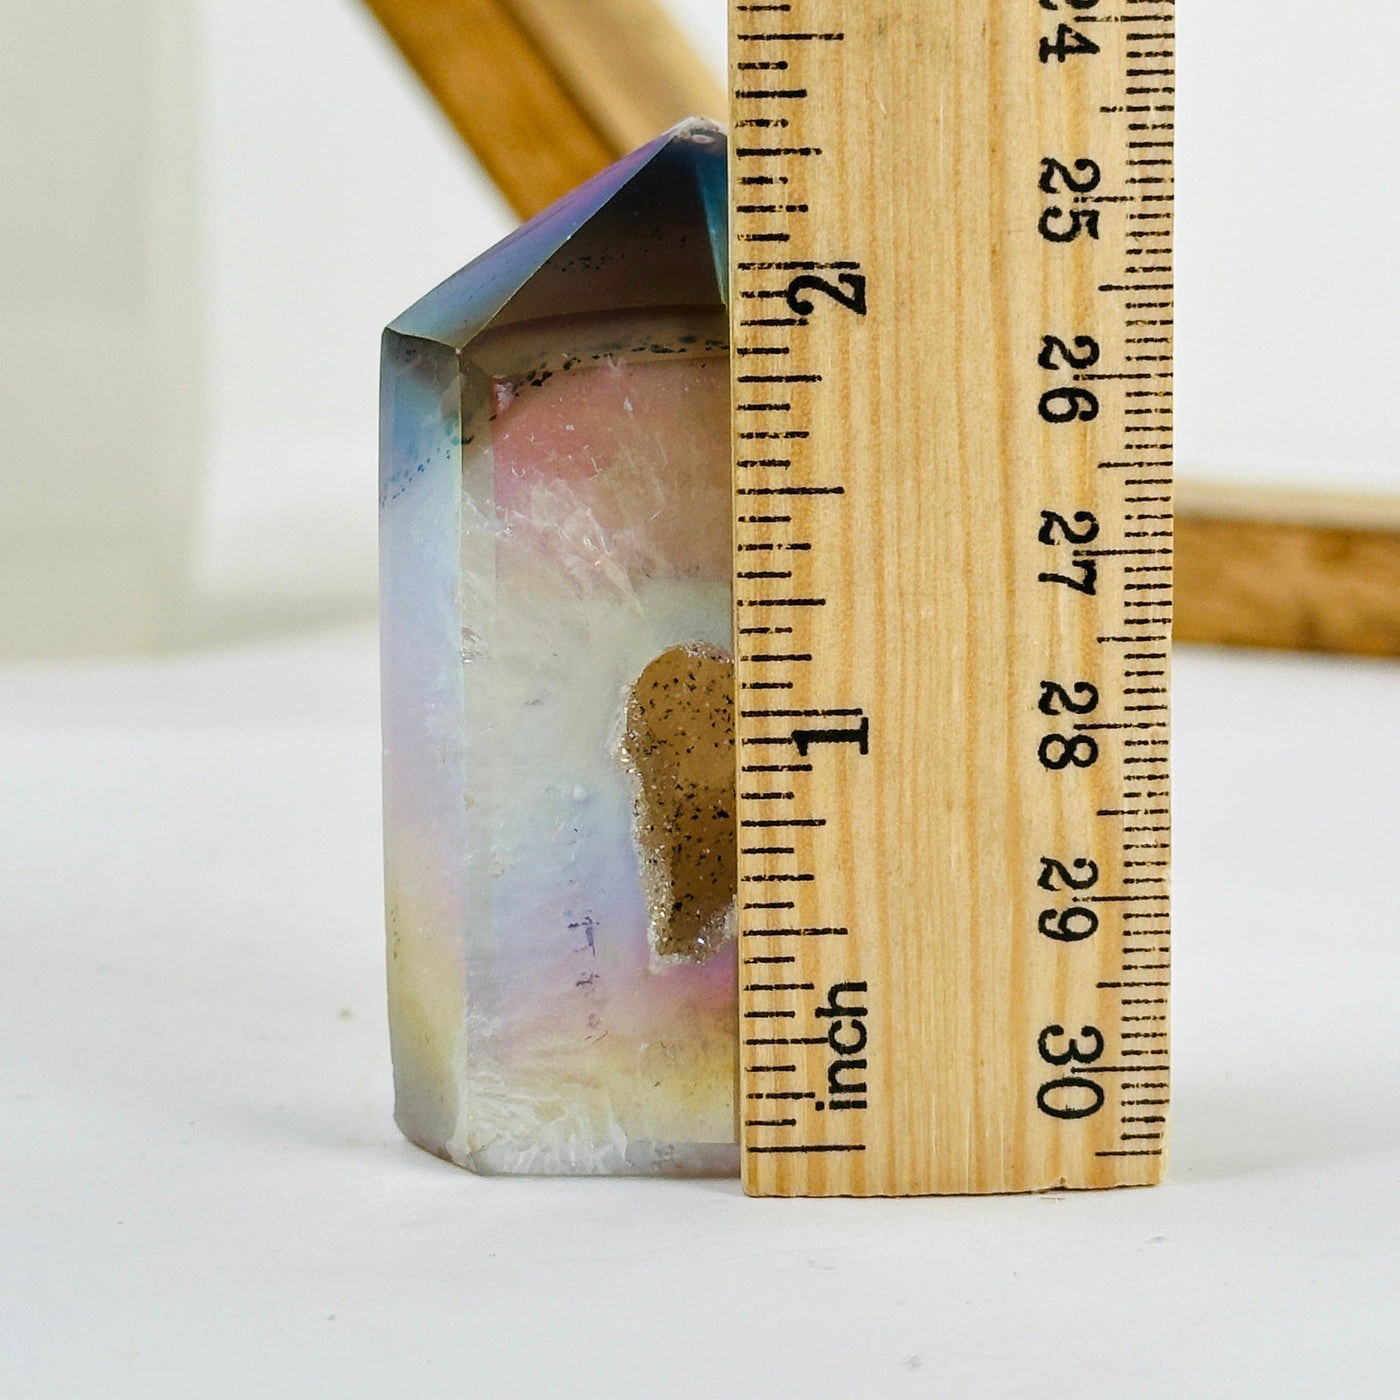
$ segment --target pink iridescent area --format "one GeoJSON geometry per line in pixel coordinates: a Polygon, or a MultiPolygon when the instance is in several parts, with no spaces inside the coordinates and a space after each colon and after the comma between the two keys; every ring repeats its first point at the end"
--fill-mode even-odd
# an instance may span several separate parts
{"type": "MultiPolygon", "coordinates": [[[[496,513],[512,538],[567,570],[581,590],[601,589],[621,595],[655,579],[727,580],[729,568],[727,441],[717,440],[716,427],[727,418],[728,374],[725,359],[608,358],[596,365],[579,366],[555,375],[540,386],[497,383],[494,476],[496,513]]],[[[534,567],[527,551],[505,551],[503,566],[534,567]]]]}

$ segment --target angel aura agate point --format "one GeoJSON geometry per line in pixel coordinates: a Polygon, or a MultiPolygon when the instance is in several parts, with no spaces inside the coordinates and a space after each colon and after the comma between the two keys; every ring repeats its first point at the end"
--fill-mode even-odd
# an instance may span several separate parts
{"type": "Polygon", "coordinates": [[[381,517],[384,755],[389,992],[398,1124],[415,1143],[482,1173],[733,1173],[737,1168],[735,1105],[734,801],[730,632],[727,326],[722,296],[725,184],[723,133],[711,124],[691,121],[629,157],[535,219],[417,303],[384,333],[381,517]]]}

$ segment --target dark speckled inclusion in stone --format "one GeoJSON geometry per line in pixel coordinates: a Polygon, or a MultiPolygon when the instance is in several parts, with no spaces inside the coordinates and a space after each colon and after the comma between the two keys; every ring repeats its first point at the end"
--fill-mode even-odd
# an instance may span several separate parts
{"type": "Polygon", "coordinates": [[[697,645],[670,648],[648,665],[631,689],[621,750],[638,778],[637,816],[634,831],[643,862],[643,882],[648,898],[652,947],[661,956],[699,960],[712,954],[729,934],[737,879],[736,854],[732,658],[715,648],[697,645]]]}

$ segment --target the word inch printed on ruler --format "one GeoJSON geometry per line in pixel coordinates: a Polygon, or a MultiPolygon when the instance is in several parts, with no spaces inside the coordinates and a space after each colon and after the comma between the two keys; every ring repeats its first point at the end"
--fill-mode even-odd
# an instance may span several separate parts
{"type": "Polygon", "coordinates": [[[740,1116],[746,1189],[758,1194],[978,1193],[1155,1183],[1163,1172],[1168,1110],[1169,869],[1168,710],[1173,536],[1171,475],[1174,26],[1170,0],[731,0],[731,236],[740,868],[740,1116]]]}

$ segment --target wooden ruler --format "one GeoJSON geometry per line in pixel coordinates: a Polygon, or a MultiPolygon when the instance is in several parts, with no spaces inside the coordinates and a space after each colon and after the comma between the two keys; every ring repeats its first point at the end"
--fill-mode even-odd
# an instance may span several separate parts
{"type": "Polygon", "coordinates": [[[1174,26],[1170,0],[805,0],[731,3],[733,354],[741,936],[741,1116],[746,1188],[761,1195],[992,1192],[1152,1183],[1163,1173],[1168,1098],[1168,687],[1172,568],[1171,421],[1174,26]]]}

